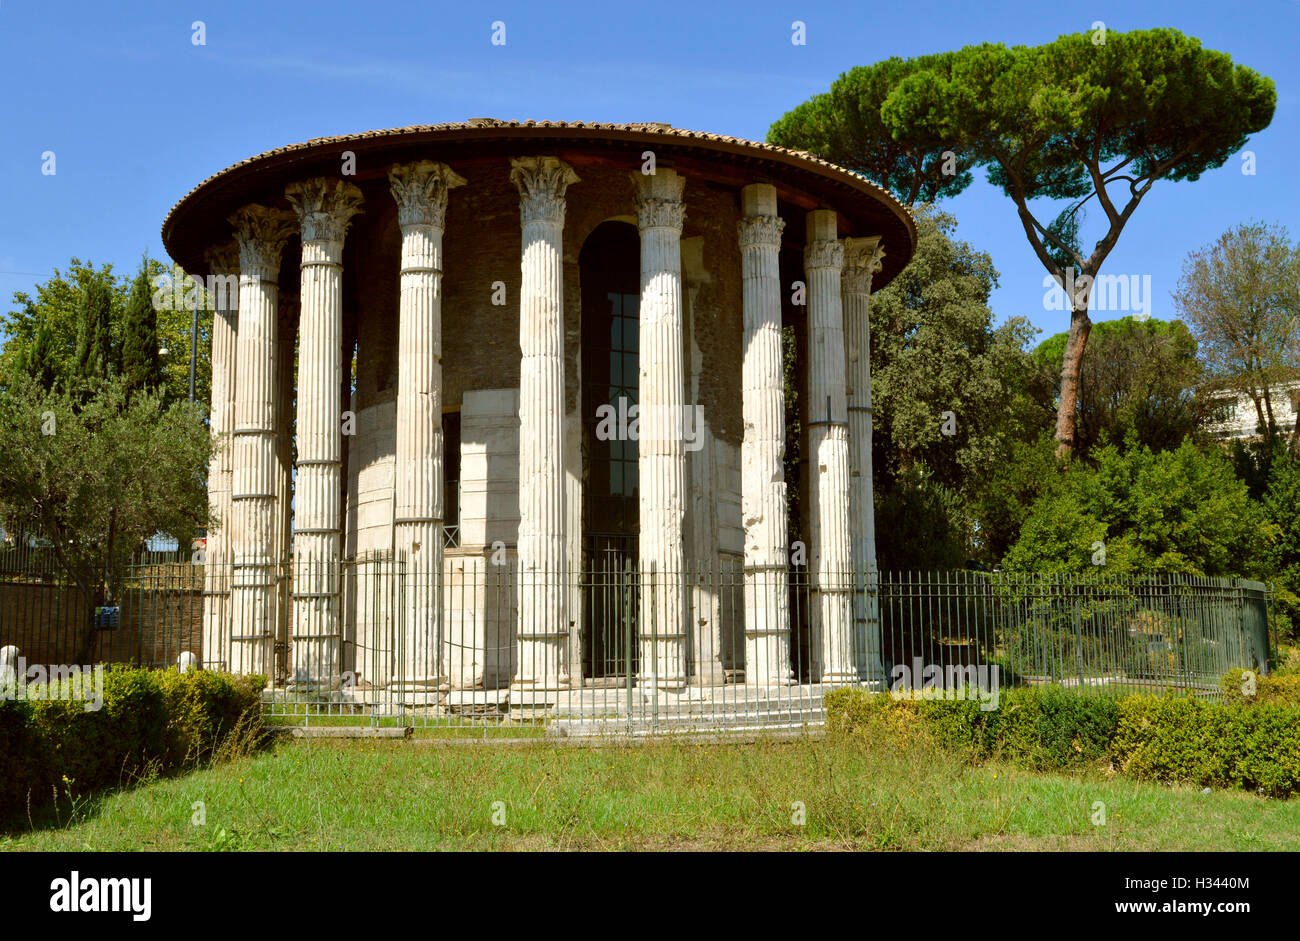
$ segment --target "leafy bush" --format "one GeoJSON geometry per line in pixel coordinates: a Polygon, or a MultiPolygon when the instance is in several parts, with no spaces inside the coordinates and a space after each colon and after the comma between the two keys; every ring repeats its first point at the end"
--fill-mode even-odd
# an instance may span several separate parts
{"type": "Polygon", "coordinates": [[[29,790],[37,783],[36,766],[31,757],[34,752],[34,738],[31,720],[32,706],[27,702],[11,700],[0,700],[0,755],[3,759],[3,771],[0,775],[0,814],[7,808],[21,806],[29,790]]]}
{"type": "Polygon", "coordinates": [[[1209,703],[1181,697],[1158,698],[1134,696],[1122,701],[1119,727],[1111,748],[1112,761],[1124,774],[1166,782],[1241,788],[1283,798],[1300,790],[1300,707],[1288,704],[1269,704],[1209,703]]]}
{"type": "Polygon", "coordinates": [[[1078,461],[1034,504],[1018,540],[1003,561],[1011,571],[1093,572],[1096,543],[1104,543],[1106,573],[1168,572],[1216,576],[1257,576],[1269,569],[1268,550],[1278,531],[1235,474],[1228,460],[1219,452],[1201,452],[1187,440],[1178,449],[1156,453],[1131,443],[1126,451],[1110,445],[1097,450],[1095,468],[1078,461]]]}
{"type": "Polygon", "coordinates": [[[1081,694],[1053,687],[1032,687],[1001,690],[997,709],[984,710],[975,696],[962,699],[895,700],[889,695],[874,696],[861,690],[837,690],[826,697],[827,727],[831,734],[882,736],[901,747],[905,736],[915,740],[923,734],[916,726],[922,726],[930,739],[941,746],[967,749],[977,758],[1002,757],[1038,769],[1064,768],[1103,761],[1118,721],[1118,706],[1112,698],[1090,694],[1081,694]]]}
{"type": "Polygon", "coordinates": [[[1220,685],[1225,701],[1249,705],[1262,703],[1285,704],[1300,706],[1300,675],[1266,676],[1256,674],[1254,678],[1255,691],[1253,695],[1249,695],[1244,692],[1245,681],[1244,670],[1238,668],[1228,672],[1221,680],[1220,685]]]}
{"type": "Polygon", "coordinates": [[[83,700],[39,700],[31,703],[39,757],[39,771],[46,788],[70,781],[80,793],[133,780],[164,753],[166,714],[162,691],[153,672],[132,669],[112,669],[105,671],[102,709],[87,711],[83,700]]]}
{"type": "Polygon", "coordinates": [[[1134,777],[1166,782],[1241,788],[1281,798],[1300,791],[1300,704],[1290,700],[1294,687],[1290,683],[1274,685],[1268,701],[1212,703],[1184,697],[1129,696],[1121,699],[1051,687],[1003,690],[997,710],[981,711],[977,699],[900,701],[859,690],[838,690],[826,697],[827,727],[830,734],[868,737],[898,748],[919,740],[944,748],[962,748],[975,759],[1000,758],[1040,771],[1107,765],[1134,777]]]}
{"type": "Polygon", "coordinates": [[[1111,698],[1073,692],[1054,687],[1030,687],[1001,691],[998,709],[982,710],[977,700],[931,700],[920,703],[920,711],[939,739],[949,744],[969,747],[977,756],[1004,758],[1035,769],[1058,769],[1099,762],[1104,756],[1117,723],[1118,707],[1111,698]]]}
{"type": "Polygon", "coordinates": [[[166,671],[158,675],[167,710],[167,764],[173,767],[191,767],[211,760],[220,744],[238,729],[258,703],[264,680],[260,677],[238,677],[210,672],[192,670],[185,673],[166,671]]]}
{"type": "Polygon", "coordinates": [[[83,699],[37,698],[0,702],[0,755],[4,755],[5,773],[0,776],[0,824],[32,808],[36,811],[62,795],[75,801],[103,788],[126,785],[148,775],[179,770],[213,759],[218,749],[246,729],[255,739],[260,726],[260,678],[240,678],[221,674],[114,668],[104,672],[102,708],[87,710],[83,699]]]}

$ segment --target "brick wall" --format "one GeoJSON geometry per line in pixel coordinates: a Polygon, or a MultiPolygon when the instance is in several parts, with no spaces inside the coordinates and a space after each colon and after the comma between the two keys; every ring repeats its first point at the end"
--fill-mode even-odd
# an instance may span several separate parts
{"type": "Polygon", "coordinates": [[[191,651],[202,660],[202,594],[196,589],[131,590],[122,599],[119,629],[90,631],[90,613],[78,589],[53,584],[0,583],[0,646],[15,645],[29,664],[75,663],[87,634],[91,636],[90,655],[91,662],[136,663],[153,666],[173,665],[182,651],[191,651]]]}

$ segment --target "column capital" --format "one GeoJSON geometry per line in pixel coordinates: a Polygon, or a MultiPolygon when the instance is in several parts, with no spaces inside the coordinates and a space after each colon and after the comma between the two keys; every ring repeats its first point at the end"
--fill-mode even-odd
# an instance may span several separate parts
{"type": "Polygon", "coordinates": [[[565,195],[568,186],[581,180],[570,165],[553,156],[535,156],[533,157],[511,158],[510,180],[517,186],[521,197],[521,221],[523,225],[536,221],[542,221],[563,224],[565,216],[565,195]]]}
{"type": "Polygon", "coordinates": [[[238,274],[240,270],[240,247],[238,241],[233,238],[228,241],[211,246],[204,251],[204,258],[208,265],[210,274],[221,274],[225,273],[238,274]]]}
{"type": "Polygon", "coordinates": [[[885,252],[879,236],[859,238],[846,238],[842,240],[844,247],[843,289],[846,293],[859,294],[871,294],[872,275],[881,269],[885,252]]]}
{"type": "Polygon", "coordinates": [[[808,242],[805,248],[805,269],[824,269],[841,270],[843,266],[845,249],[839,241],[832,239],[817,239],[808,242]]]}
{"type": "Polygon", "coordinates": [[[284,193],[296,212],[303,243],[320,242],[332,243],[341,248],[348,227],[353,216],[360,212],[363,199],[361,192],[355,185],[342,180],[326,177],[318,177],[307,180],[289,183],[284,193]]]}
{"type": "Polygon", "coordinates": [[[650,228],[661,228],[676,229],[679,235],[684,223],[685,211],[683,199],[685,179],[674,170],[660,167],[655,174],[645,174],[638,171],[630,174],[636,188],[636,205],[639,230],[643,231],[650,228]]]}
{"type": "Polygon", "coordinates": [[[291,212],[256,204],[251,204],[243,207],[231,215],[228,220],[234,229],[234,236],[239,248],[241,274],[250,272],[263,280],[274,281],[278,275],[282,250],[294,230],[294,220],[291,212]]]}
{"type": "Polygon", "coordinates": [[[403,228],[414,225],[430,225],[441,229],[445,227],[445,217],[450,189],[466,184],[466,180],[444,163],[428,160],[394,165],[388,171],[390,189],[398,207],[399,225],[403,228]]]}
{"type": "Polygon", "coordinates": [[[775,215],[758,215],[742,218],[738,223],[738,237],[741,250],[763,247],[779,249],[785,224],[783,219],[775,215]]]}

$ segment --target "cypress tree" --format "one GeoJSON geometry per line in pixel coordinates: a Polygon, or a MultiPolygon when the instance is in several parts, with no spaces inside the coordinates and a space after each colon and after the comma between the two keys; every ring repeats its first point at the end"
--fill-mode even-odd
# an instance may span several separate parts
{"type": "Polygon", "coordinates": [[[58,366],[55,354],[55,339],[48,323],[43,321],[38,328],[31,344],[26,351],[23,361],[23,370],[48,391],[52,389],[58,377],[58,366]]]}
{"type": "Polygon", "coordinates": [[[164,383],[159,351],[157,316],[152,300],[152,293],[146,267],[144,262],[134,280],[126,306],[122,352],[122,373],[127,382],[128,392],[158,389],[164,383]]]}
{"type": "Polygon", "coordinates": [[[101,277],[95,277],[86,283],[81,299],[75,373],[78,378],[87,382],[107,378],[114,367],[110,327],[112,303],[112,290],[101,277]]]}

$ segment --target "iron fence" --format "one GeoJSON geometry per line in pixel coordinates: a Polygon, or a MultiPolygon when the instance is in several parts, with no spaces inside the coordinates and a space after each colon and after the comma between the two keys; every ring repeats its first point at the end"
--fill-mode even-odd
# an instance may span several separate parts
{"type": "Polygon", "coordinates": [[[0,557],[0,647],[13,646],[28,664],[119,662],[158,667],[177,665],[185,653],[208,667],[267,675],[266,712],[271,723],[413,728],[424,734],[590,734],[603,732],[796,728],[822,722],[822,694],[831,686],[857,684],[898,695],[984,693],[1016,685],[1055,684],[1095,694],[1172,691],[1217,698],[1219,678],[1234,666],[1268,671],[1268,588],[1260,582],[1183,576],[1034,575],[966,572],[835,572],[796,567],[749,568],[732,556],[669,572],[639,563],[629,552],[590,554],[578,569],[562,573],[524,572],[507,552],[446,549],[440,565],[390,552],[346,560],[231,566],[146,556],[128,569],[110,614],[90,610],[79,592],[41,560],[0,557]]]}

